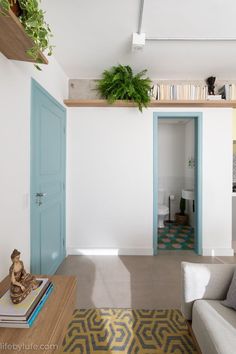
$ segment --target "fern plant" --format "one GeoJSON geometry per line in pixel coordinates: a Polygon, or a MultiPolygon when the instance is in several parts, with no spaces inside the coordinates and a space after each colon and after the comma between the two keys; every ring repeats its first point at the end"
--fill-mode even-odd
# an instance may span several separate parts
{"type": "Polygon", "coordinates": [[[139,73],[134,75],[132,70],[130,66],[117,65],[119,66],[114,66],[109,70],[105,70],[103,73],[102,78],[99,82],[97,88],[102,97],[107,99],[107,101],[111,104],[118,100],[124,100],[131,101],[137,104],[140,111],[142,112],[143,107],[147,107],[150,100],[149,94],[151,87],[151,80],[145,76],[147,70],[144,70],[139,73]]]}

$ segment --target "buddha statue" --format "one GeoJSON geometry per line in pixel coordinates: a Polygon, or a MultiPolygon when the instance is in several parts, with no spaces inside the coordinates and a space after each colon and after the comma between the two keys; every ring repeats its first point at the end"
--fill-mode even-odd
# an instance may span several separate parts
{"type": "Polygon", "coordinates": [[[215,87],[215,83],[216,77],[210,76],[212,77],[208,77],[206,80],[207,86],[208,84],[208,94],[211,95],[215,95],[215,91],[214,93],[215,87]]]}
{"type": "Polygon", "coordinates": [[[37,289],[40,284],[33,275],[26,273],[23,262],[20,259],[20,253],[18,250],[14,249],[11,255],[12,264],[9,270],[10,278],[11,282],[10,289],[10,295],[11,299],[14,304],[18,304],[24,300],[31,291],[37,289]]]}

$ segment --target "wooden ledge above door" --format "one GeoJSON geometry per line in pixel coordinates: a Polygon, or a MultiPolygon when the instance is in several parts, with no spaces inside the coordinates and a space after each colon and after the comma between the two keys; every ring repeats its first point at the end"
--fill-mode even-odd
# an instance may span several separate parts
{"type": "MultiPolygon", "coordinates": [[[[216,100],[217,101],[209,100],[181,100],[165,101],[159,100],[161,101],[151,101],[148,107],[152,108],[155,107],[196,107],[217,108],[236,108],[236,101],[216,100]]],[[[99,99],[88,100],[78,99],[65,99],[64,104],[69,107],[121,107],[119,108],[126,107],[137,107],[137,105],[132,102],[125,101],[121,100],[117,100],[114,104],[108,104],[107,100],[99,99]]]]}

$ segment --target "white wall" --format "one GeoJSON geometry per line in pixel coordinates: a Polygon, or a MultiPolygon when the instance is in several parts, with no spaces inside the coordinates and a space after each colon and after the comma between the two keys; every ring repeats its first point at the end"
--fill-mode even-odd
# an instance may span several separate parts
{"type": "Polygon", "coordinates": [[[159,121],[158,128],[158,181],[155,182],[158,183],[158,188],[164,189],[165,193],[165,197],[164,204],[168,206],[168,198],[170,194],[174,194],[175,198],[171,203],[171,218],[173,221],[175,217],[175,213],[179,211],[179,203],[181,195],[181,192],[184,187],[185,177],[184,179],[185,165],[185,125],[182,123],[169,123],[168,120],[163,121],[159,121]]]}
{"type": "Polygon", "coordinates": [[[150,252],[150,245],[152,241],[152,206],[150,197],[152,196],[152,137],[151,120],[147,120],[134,109],[88,109],[70,110],[68,125],[68,140],[67,161],[68,171],[67,180],[68,214],[67,225],[68,229],[67,238],[68,247],[72,249],[101,248],[108,248],[121,249],[125,252],[150,252]]]}
{"type": "Polygon", "coordinates": [[[31,77],[33,77],[60,102],[67,96],[67,77],[53,58],[50,58],[50,65],[44,66],[42,72],[37,71],[32,64],[16,62],[8,60],[0,53],[0,122],[1,126],[0,133],[0,140],[1,144],[0,155],[1,170],[0,177],[1,192],[0,205],[0,223],[1,227],[0,238],[0,279],[8,274],[8,270],[11,262],[10,257],[13,248],[18,248],[22,253],[22,258],[28,271],[30,264],[30,214],[29,203],[30,181],[30,107],[31,77]]]}
{"type": "MultiPolygon", "coordinates": [[[[128,108],[70,108],[68,120],[67,203],[67,245],[69,253],[79,253],[81,249],[108,248],[119,249],[121,253],[131,253],[147,254],[152,252],[153,200],[153,112],[158,110],[148,109],[141,115],[136,109],[128,108]]],[[[159,109],[159,111],[180,112],[203,112],[203,231],[203,254],[232,255],[231,241],[232,209],[231,187],[232,177],[232,109],[190,109],[159,109]]]]}
{"type": "Polygon", "coordinates": [[[208,110],[209,112],[203,121],[203,228],[204,236],[203,243],[204,255],[213,255],[212,250],[217,254],[228,254],[227,250],[232,247],[232,162],[232,109],[215,109],[213,110],[208,110]]]}
{"type": "Polygon", "coordinates": [[[234,249],[236,253],[236,217],[235,219],[236,211],[236,198],[235,194],[232,198],[232,246],[234,249]]]}
{"type": "MultiPolygon", "coordinates": [[[[184,165],[185,171],[184,175],[185,177],[185,188],[188,189],[194,189],[194,183],[195,185],[194,177],[195,169],[190,167],[188,163],[189,159],[193,159],[194,161],[195,155],[195,134],[194,119],[190,119],[185,125],[185,161],[184,165]]],[[[186,212],[188,213],[189,217],[189,222],[192,227],[194,227],[194,215],[192,205],[193,201],[186,201],[186,212]]]]}

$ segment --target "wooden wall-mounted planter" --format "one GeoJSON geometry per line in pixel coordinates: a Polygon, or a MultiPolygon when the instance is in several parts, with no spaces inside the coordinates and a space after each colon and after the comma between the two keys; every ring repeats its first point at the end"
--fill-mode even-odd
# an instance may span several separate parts
{"type": "MultiPolygon", "coordinates": [[[[0,15],[0,51],[9,59],[30,62],[35,62],[27,53],[28,49],[32,48],[33,42],[28,36],[25,31],[22,25],[18,19],[11,10],[10,10],[6,16],[0,15]]],[[[39,58],[44,64],[48,64],[48,61],[44,55],[40,52],[39,58]]]]}

